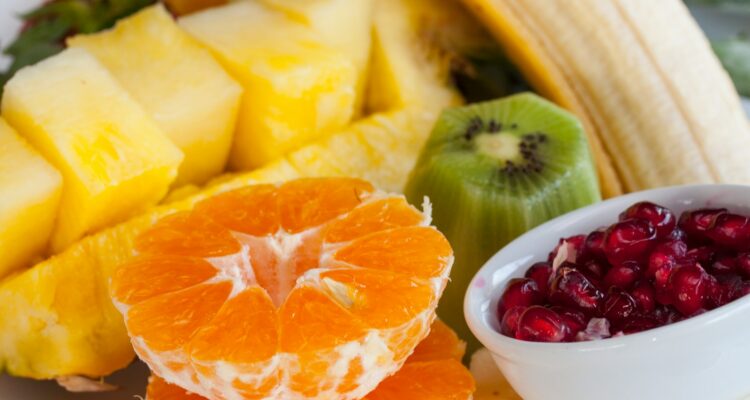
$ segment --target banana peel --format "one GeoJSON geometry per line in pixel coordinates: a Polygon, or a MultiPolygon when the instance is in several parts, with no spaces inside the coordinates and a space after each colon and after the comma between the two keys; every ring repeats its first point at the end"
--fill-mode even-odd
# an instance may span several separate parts
{"type": "Polygon", "coordinates": [[[750,129],[731,81],[711,50],[710,45],[682,2],[678,0],[523,0],[462,0],[493,34],[528,81],[539,93],[577,115],[585,126],[599,172],[604,197],[655,187],[689,183],[750,183],[750,173],[743,150],[750,146],[750,129]]]}

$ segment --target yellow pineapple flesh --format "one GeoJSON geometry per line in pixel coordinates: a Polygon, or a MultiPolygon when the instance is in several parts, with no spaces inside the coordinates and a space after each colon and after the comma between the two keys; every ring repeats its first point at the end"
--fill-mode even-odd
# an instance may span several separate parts
{"type": "Polygon", "coordinates": [[[160,128],[185,155],[174,186],[190,183],[203,183],[222,172],[227,160],[232,140],[241,93],[241,88],[223,69],[211,54],[180,29],[172,18],[161,5],[155,5],[119,22],[114,29],[92,35],[79,35],[67,40],[70,47],[81,47],[94,54],[97,58],[152,117],[160,128]]]}
{"type": "Polygon", "coordinates": [[[355,63],[342,52],[326,44],[315,30],[291,18],[287,15],[256,2],[238,2],[192,14],[180,19],[180,25],[210,49],[245,90],[240,108],[237,128],[229,164],[235,169],[249,169],[258,167],[346,125],[353,115],[356,94],[357,70],[355,63]]]}
{"type": "Polygon", "coordinates": [[[58,171],[53,167],[8,125],[4,120],[0,118],[0,194],[0,274],[0,278],[12,271],[29,265],[32,259],[43,254],[51,234],[58,208],[62,184],[62,179],[58,171]]]}
{"type": "Polygon", "coordinates": [[[160,217],[181,210],[210,195],[255,183],[279,181],[306,176],[321,176],[343,174],[370,179],[377,187],[401,189],[437,114],[418,110],[403,110],[367,118],[315,144],[308,146],[255,171],[218,178],[206,189],[185,199],[155,208],[136,218],[83,239],[61,254],[38,264],[31,269],[0,283],[0,364],[10,374],[41,379],[48,379],[66,375],[106,375],[127,365],[134,356],[121,316],[113,306],[107,294],[107,285],[112,271],[132,255],[132,240],[160,217]]]}
{"type": "Polygon", "coordinates": [[[171,143],[141,107],[127,93],[92,55],[81,49],[68,49],[59,54],[18,72],[6,85],[2,102],[2,113],[6,120],[59,170],[63,177],[63,188],[59,212],[51,240],[52,251],[57,253],[84,235],[121,221],[142,211],[162,198],[175,177],[182,158],[181,151],[171,143]]]}

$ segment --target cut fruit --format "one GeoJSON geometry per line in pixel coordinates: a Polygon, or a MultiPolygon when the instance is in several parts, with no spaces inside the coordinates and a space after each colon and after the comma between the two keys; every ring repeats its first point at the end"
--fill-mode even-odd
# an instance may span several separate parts
{"type": "Polygon", "coordinates": [[[500,248],[527,230],[552,218],[600,199],[595,172],[585,135],[578,120],[572,115],[533,94],[519,94],[495,101],[447,110],[441,115],[409,179],[405,193],[412,204],[421,202],[426,195],[433,200],[434,222],[444,232],[456,249],[457,267],[451,275],[452,283],[441,300],[438,312],[442,319],[468,341],[470,352],[479,346],[467,327],[463,314],[463,299],[470,280],[479,267],[500,248]]]}
{"type": "Polygon", "coordinates": [[[202,396],[229,398],[292,398],[313,397],[350,399],[361,398],[389,375],[397,371],[418,343],[426,336],[452,264],[452,249],[440,232],[427,225],[429,218],[407,204],[404,198],[375,190],[368,182],[351,178],[298,179],[279,185],[255,185],[228,192],[200,201],[194,209],[163,218],[135,240],[137,259],[119,268],[112,279],[112,295],[123,316],[136,352],[156,374],[202,396]]]}
{"type": "Polygon", "coordinates": [[[258,167],[346,125],[354,114],[357,79],[356,63],[343,53],[327,45],[314,29],[289,17],[283,13],[254,2],[239,2],[193,14],[180,19],[180,25],[214,52],[224,66],[245,89],[239,115],[235,140],[230,157],[230,165],[236,169],[248,169],[258,167]]]}
{"type": "Polygon", "coordinates": [[[361,112],[369,62],[371,39],[373,6],[376,0],[260,0],[263,2],[287,14],[290,18],[301,21],[319,33],[321,38],[325,43],[347,55],[355,63],[358,72],[357,91],[357,101],[355,107],[355,112],[361,112]]]}
{"type": "Polygon", "coordinates": [[[2,112],[7,121],[34,145],[62,174],[64,183],[59,213],[51,240],[52,250],[57,253],[84,235],[112,225],[140,212],[159,201],[175,178],[183,155],[164,135],[146,113],[117,83],[114,79],[94,57],[82,49],[68,49],[59,54],[18,72],[6,85],[2,102],[2,112]]]}
{"type": "Polygon", "coordinates": [[[706,38],[681,1],[618,0],[614,1],[578,0],[534,0],[521,2],[510,0],[464,0],[502,43],[510,56],[529,81],[541,94],[575,113],[582,121],[587,131],[600,174],[603,191],[607,198],[621,192],[687,183],[750,183],[750,174],[744,153],[735,149],[750,147],[750,128],[732,83],[714,55],[706,38]],[[670,155],[668,162],[663,162],[665,153],[670,155]]]}
{"type": "MultiPolygon", "coordinates": [[[[367,400],[385,399],[392,400],[410,400],[414,399],[427,400],[467,400],[471,398],[475,386],[472,376],[459,361],[463,354],[464,345],[450,329],[437,319],[432,325],[429,335],[418,346],[399,371],[387,378],[373,391],[363,398],[367,400]],[[440,348],[434,345],[440,343],[440,348]]],[[[178,386],[170,384],[153,374],[149,381],[146,400],[205,400],[205,398],[188,392],[178,386]]]]}
{"type": "Polygon", "coordinates": [[[208,8],[225,4],[230,0],[165,0],[163,1],[170,11],[178,15],[185,15],[208,8]]]}
{"type": "Polygon", "coordinates": [[[114,29],[92,35],[79,35],[67,40],[70,47],[82,47],[93,54],[146,111],[169,138],[185,154],[174,186],[189,183],[201,184],[223,171],[229,154],[242,90],[223,69],[208,51],[204,49],[176,25],[173,19],[161,5],[147,8],[132,16],[118,22],[114,29]]]}
{"type": "Polygon", "coordinates": [[[29,265],[34,257],[43,255],[53,228],[58,209],[62,183],[62,179],[58,171],[43,158],[4,121],[0,117],[0,194],[0,234],[0,279],[12,271],[29,265]]]}
{"type": "MultiPolygon", "coordinates": [[[[196,202],[209,196],[251,184],[275,182],[307,176],[326,176],[328,171],[311,164],[300,164],[299,171],[284,158],[265,167],[249,173],[223,176],[212,181],[210,187],[182,200],[152,209],[143,215],[77,242],[62,254],[37,264],[31,269],[0,283],[0,362],[9,374],[40,379],[48,379],[66,375],[102,376],[124,367],[132,360],[133,352],[120,315],[107,296],[107,286],[114,268],[132,257],[131,247],[135,237],[159,218],[191,207],[196,202]]],[[[349,165],[345,173],[371,180],[376,186],[401,190],[436,117],[434,113],[412,110],[405,110],[382,115],[377,115],[357,123],[358,129],[348,129],[337,136],[355,138],[341,140],[341,146],[317,147],[315,153],[330,160],[353,160],[352,155],[357,154],[359,163],[349,165]]]]}

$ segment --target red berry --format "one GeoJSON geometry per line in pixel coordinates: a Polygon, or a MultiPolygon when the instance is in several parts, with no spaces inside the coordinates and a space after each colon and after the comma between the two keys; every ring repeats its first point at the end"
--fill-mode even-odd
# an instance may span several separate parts
{"type": "Polygon", "coordinates": [[[750,248],[750,218],[736,214],[724,213],[715,218],[712,225],[706,231],[706,236],[714,242],[724,247],[741,250],[750,248]]]}
{"type": "Polygon", "coordinates": [[[672,303],[675,308],[681,313],[686,316],[691,316],[696,314],[705,307],[705,298],[709,289],[710,282],[708,275],[702,267],[696,263],[678,267],[671,275],[669,280],[672,303]]]}
{"type": "Polygon", "coordinates": [[[626,261],[621,264],[616,265],[609,269],[604,279],[605,284],[609,287],[618,287],[624,289],[629,289],[640,277],[640,271],[641,269],[637,262],[633,261],[626,261]]]}
{"type": "Polygon", "coordinates": [[[522,313],[526,310],[526,307],[517,306],[507,310],[500,320],[500,332],[504,335],[511,337],[515,337],[517,332],[518,322],[522,313]]]}
{"type": "Polygon", "coordinates": [[[648,202],[640,202],[633,205],[619,215],[620,222],[630,219],[643,219],[649,221],[656,230],[657,237],[661,238],[665,238],[671,234],[676,225],[676,219],[674,214],[667,208],[648,202]]]}
{"type": "Polygon", "coordinates": [[[520,317],[516,334],[516,339],[539,342],[561,342],[567,340],[570,336],[569,329],[562,318],[556,313],[550,309],[539,306],[532,306],[525,310],[520,317]]]}
{"type": "Polygon", "coordinates": [[[646,281],[644,280],[637,283],[630,293],[635,300],[639,311],[647,314],[653,312],[656,306],[655,291],[653,287],[646,281]]]}
{"type": "Polygon", "coordinates": [[[696,242],[703,242],[706,238],[705,232],[713,223],[714,219],[718,216],[727,212],[727,209],[698,209],[696,210],[683,212],[679,219],[678,226],[685,231],[689,239],[696,242]]]}
{"type": "Polygon", "coordinates": [[[637,307],[636,300],[628,293],[618,288],[613,288],[608,294],[604,304],[603,315],[613,323],[618,324],[628,318],[635,313],[637,307]]]}
{"type": "Polygon", "coordinates": [[[524,277],[529,278],[535,281],[539,290],[543,296],[547,296],[550,278],[553,270],[551,265],[547,262],[537,262],[527,269],[524,277]]]}
{"type": "Polygon", "coordinates": [[[656,242],[656,231],[649,221],[641,219],[631,219],[616,223],[609,228],[606,233],[604,247],[606,256],[610,263],[615,264],[619,264],[627,260],[639,260],[645,258],[656,242]]]}
{"type": "Polygon", "coordinates": [[[574,308],[589,314],[597,314],[605,295],[587,278],[580,271],[567,267],[563,267],[558,270],[557,275],[550,287],[549,299],[554,304],[561,305],[574,308]]]}
{"type": "Polygon", "coordinates": [[[518,278],[510,280],[498,304],[497,315],[504,315],[506,311],[514,307],[519,306],[526,307],[542,303],[545,300],[539,288],[534,280],[527,278],[518,278]]]}
{"type": "Polygon", "coordinates": [[[746,279],[750,278],[750,253],[741,253],[737,256],[735,265],[738,273],[746,279]]]}

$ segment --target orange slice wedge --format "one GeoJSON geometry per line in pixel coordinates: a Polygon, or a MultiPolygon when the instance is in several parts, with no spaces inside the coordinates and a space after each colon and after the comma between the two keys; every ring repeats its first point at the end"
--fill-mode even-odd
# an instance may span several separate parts
{"type": "Polygon", "coordinates": [[[279,185],[258,185],[227,192],[202,201],[191,210],[165,217],[139,236],[135,243],[138,258],[116,270],[110,285],[115,304],[125,317],[127,329],[136,352],[155,374],[192,392],[208,398],[320,398],[357,399],[372,391],[383,379],[397,371],[428,331],[439,298],[447,282],[453,258],[452,250],[444,236],[429,224],[429,217],[406,203],[403,197],[378,191],[365,181],[347,178],[299,179],[279,185]]]}

